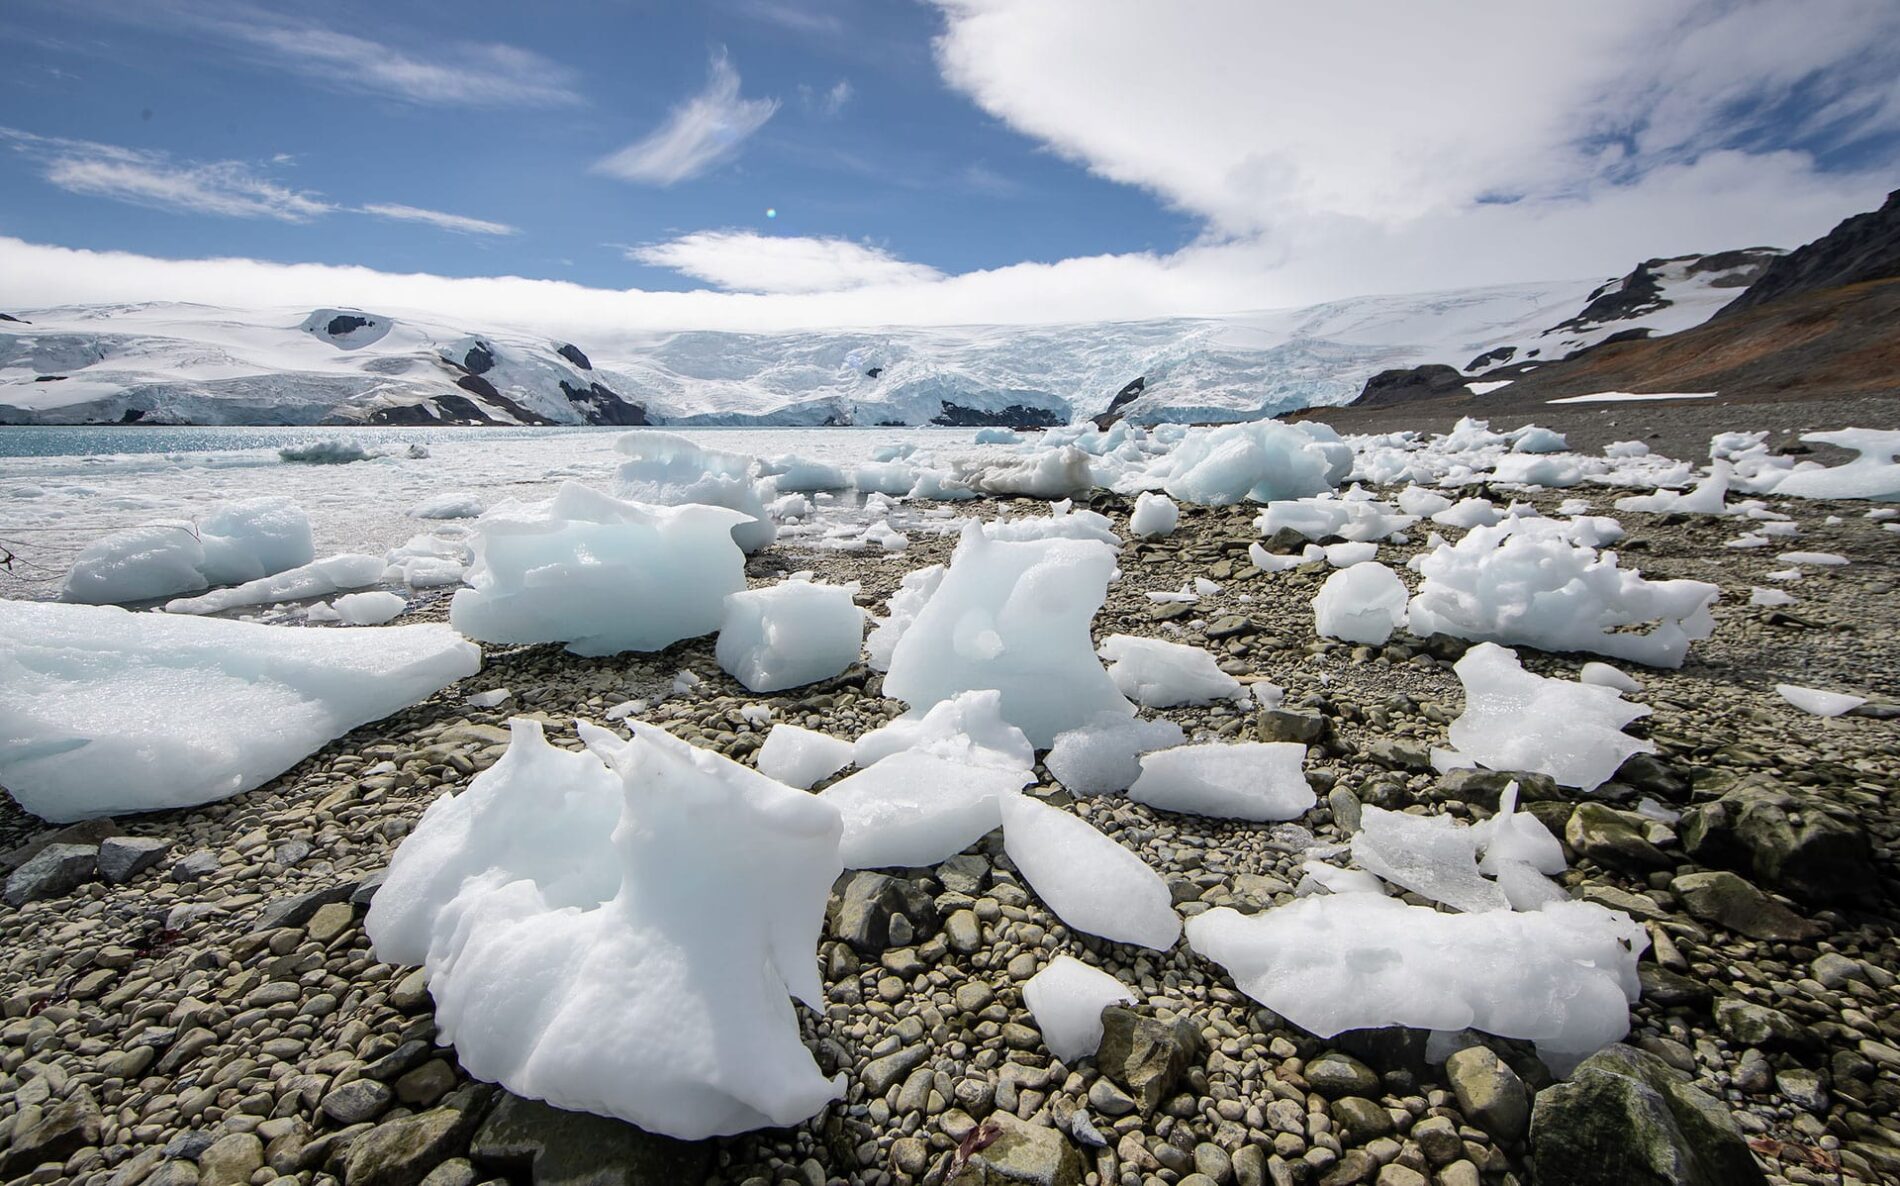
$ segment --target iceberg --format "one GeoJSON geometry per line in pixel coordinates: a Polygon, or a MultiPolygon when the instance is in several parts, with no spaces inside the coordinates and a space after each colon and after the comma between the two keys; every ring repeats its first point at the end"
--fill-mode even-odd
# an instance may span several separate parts
{"type": "Polygon", "coordinates": [[[1246,500],[1264,502],[1315,495],[1336,488],[1352,470],[1352,448],[1328,426],[1310,423],[1286,424],[1273,421],[1250,421],[1206,430],[1193,429],[1166,459],[1162,488],[1177,501],[1208,505],[1232,505],[1246,500]]]}
{"type": "Polygon", "coordinates": [[[725,596],[744,590],[744,559],[731,533],[745,521],[741,511],[707,505],[653,506],[624,501],[569,481],[547,502],[506,502],[484,514],[474,526],[474,562],[466,577],[469,588],[455,592],[450,620],[458,631],[482,641],[515,643],[561,641],[576,655],[602,655],[630,650],[657,651],[679,640],[711,633],[720,626],[725,596]]]}
{"type": "Polygon", "coordinates": [[[64,604],[0,600],[0,782],[27,811],[53,822],[194,805],[221,800],[263,784],[347,731],[411,705],[480,669],[480,650],[437,624],[367,629],[312,629],[64,604]]]}
{"type": "Polygon", "coordinates": [[[687,1140],[800,1123],[843,1094],[843,1080],[824,1078],[800,1038],[790,998],[823,1007],[815,953],[831,884],[840,873],[838,814],[826,803],[641,722],[629,742],[595,725],[580,725],[589,753],[567,753],[548,745],[538,722],[516,719],[508,753],[459,795],[437,798],[397,851],[365,925],[380,959],[425,967],[438,1035],[472,1075],[563,1108],[617,1117],[653,1132],[687,1140]]]}

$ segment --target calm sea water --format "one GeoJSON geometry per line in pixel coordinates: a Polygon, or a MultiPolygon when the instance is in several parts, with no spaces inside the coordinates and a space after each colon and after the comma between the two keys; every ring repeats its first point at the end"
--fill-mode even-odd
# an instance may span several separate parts
{"type": "MultiPolygon", "coordinates": [[[[475,443],[576,434],[619,434],[627,429],[584,426],[559,426],[524,428],[388,427],[342,428],[213,426],[0,426],[0,459],[24,457],[73,457],[275,450],[284,446],[310,440],[341,437],[362,441],[368,448],[404,448],[413,443],[431,444],[447,441],[475,443]]],[[[720,430],[691,429],[693,435],[720,430]]]]}

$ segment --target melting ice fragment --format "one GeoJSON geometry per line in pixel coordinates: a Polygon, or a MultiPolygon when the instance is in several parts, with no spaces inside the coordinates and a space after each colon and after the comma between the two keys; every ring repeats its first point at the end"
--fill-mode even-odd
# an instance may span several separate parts
{"type": "Polygon", "coordinates": [[[1131,799],[1164,810],[1260,822],[1294,820],[1316,804],[1316,796],[1302,773],[1306,749],[1295,742],[1183,745],[1146,754],[1141,759],[1141,775],[1127,791],[1131,799]]]}
{"type": "Polygon", "coordinates": [[[726,598],[715,653],[720,667],[753,692],[771,692],[808,684],[838,675],[859,658],[864,634],[865,613],[854,604],[856,584],[839,586],[790,579],[771,586],[731,593],[726,598]]]}
{"type": "Polygon", "coordinates": [[[844,768],[852,760],[852,742],[791,724],[781,722],[773,726],[756,758],[756,767],[763,774],[802,790],[844,768]]]}
{"type": "Polygon", "coordinates": [[[830,886],[839,873],[840,817],[826,802],[639,723],[630,742],[593,726],[580,726],[592,754],[565,753],[548,745],[537,722],[516,719],[510,751],[461,795],[438,798],[395,855],[365,924],[380,959],[426,967],[439,1036],[473,1075],[561,1107],[618,1117],[651,1131],[687,1140],[799,1123],[842,1094],[842,1079],[825,1079],[800,1039],[788,994],[818,1008],[822,999],[815,952],[830,886]]]}
{"type": "Polygon", "coordinates": [[[183,521],[161,521],[114,532],[87,545],[76,559],[61,590],[61,599],[89,604],[111,604],[159,599],[219,585],[245,583],[310,562],[315,555],[311,527],[305,511],[283,497],[265,497],[221,504],[196,524],[183,521]]]}
{"type": "Polygon", "coordinates": [[[1804,711],[1818,716],[1829,717],[1839,716],[1865,703],[1866,697],[1787,684],[1777,684],[1775,690],[1782,698],[1804,711]]]}
{"type": "Polygon", "coordinates": [[[263,784],[348,730],[403,708],[480,669],[480,650],[438,624],[356,630],[266,626],[228,620],[0,599],[0,782],[26,810],[53,822],[214,802],[263,784]]]}
{"type": "Polygon", "coordinates": [[[1067,955],[1059,955],[1023,985],[1023,996],[1051,1053],[1067,1064],[1093,1055],[1099,1047],[1104,1030],[1100,1012],[1109,1005],[1135,1002],[1134,992],[1113,976],[1067,955]]]}
{"type": "Polygon", "coordinates": [[[1361,644],[1382,645],[1403,622],[1409,594],[1402,580],[1389,568],[1375,562],[1365,562],[1334,572],[1321,587],[1313,602],[1317,634],[1321,636],[1361,644]]]}
{"type": "Polygon", "coordinates": [[[1217,701],[1228,701],[1244,695],[1240,682],[1220,670],[1213,655],[1200,647],[1117,633],[1104,640],[1097,653],[1111,662],[1107,672],[1121,694],[1138,704],[1151,707],[1212,704],[1217,701]]]}
{"type": "Polygon", "coordinates": [[[1180,935],[1181,922],[1173,910],[1168,886],[1146,862],[1078,816],[1017,793],[999,799],[1006,851],[1034,890],[1067,927],[1114,941],[1166,951],[1180,935]]]}
{"type": "Polygon", "coordinates": [[[1044,761],[1048,771],[1074,796],[1085,797],[1125,791],[1141,774],[1140,756],[1151,751],[1183,745],[1187,740],[1181,727],[1167,720],[1146,720],[1106,712],[1078,728],[1059,734],[1044,761]]]}
{"type": "Polygon", "coordinates": [[[1442,768],[1473,763],[1495,770],[1545,773],[1562,785],[1591,790],[1609,779],[1632,753],[1656,751],[1654,745],[1621,732],[1626,724],[1651,712],[1647,706],[1624,701],[1618,688],[1542,677],[1523,669],[1513,651],[1488,642],[1473,647],[1453,666],[1465,689],[1466,707],[1448,729],[1453,752],[1436,751],[1433,758],[1442,768]]]}

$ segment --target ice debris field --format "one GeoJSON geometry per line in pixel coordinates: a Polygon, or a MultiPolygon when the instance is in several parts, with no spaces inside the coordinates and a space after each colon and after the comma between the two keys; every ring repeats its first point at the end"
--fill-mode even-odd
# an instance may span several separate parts
{"type": "MultiPolygon", "coordinates": [[[[1857,455],[1833,466],[1770,451],[1763,434],[1722,433],[1704,466],[1659,457],[1634,440],[1585,456],[1543,427],[1502,431],[1469,419],[1448,433],[1342,437],[1322,425],[1280,423],[859,435],[850,450],[747,452],[764,434],[570,436],[558,462],[536,442],[516,482],[481,485],[422,446],[390,451],[322,439],[218,467],[123,458],[90,468],[155,492],[118,509],[140,519],[70,545],[71,561],[30,591],[56,600],[0,600],[0,787],[47,821],[201,805],[263,785],[330,741],[478,674],[482,645],[553,644],[598,657],[715,635],[718,667],[755,694],[811,685],[864,663],[908,713],[857,738],[776,722],[750,767],[671,736],[629,704],[576,727],[584,749],[552,746],[541,722],[519,716],[503,759],[433,804],[398,849],[366,921],[379,958],[425,968],[440,1036],[470,1072],[522,1094],[690,1139],[804,1121],[842,1095],[801,1040],[793,1001],[821,1005],[815,955],[829,892],[843,870],[937,865],[995,832],[1028,887],[1067,927],[1105,942],[1167,952],[1183,941],[1261,1005],[1316,1035],[1391,1025],[1527,1039],[1558,1069],[1625,1035],[1647,932],[1624,911],[1564,893],[1565,850],[1506,782],[1494,812],[1472,819],[1365,808],[1350,846],[1309,846],[1297,900],[1247,915],[1222,906],[1182,920],[1159,873],[1077,812],[1027,792],[1046,774],[1073,801],[1121,795],[1156,810],[1262,827],[1287,826],[1316,806],[1304,743],[1191,737],[1168,711],[1215,704],[1274,709],[1279,689],[1232,676],[1201,646],[1095,629],[1133,540],[1166,539],[1188,505],[1262,504],[1249,561],[1266,576],[1307,565],[1329,573],[1310,607],[1318,635],[1355,645],[1442,634],[1471,643],[1455,666],[1464,701],[1431,763],[1590,792],[1653,747],[1627,729],[1649,712],[1635,667],[1678,668],[1715,629],[1715,584],[1648,578],[1616,552],[1625,527],[1574,497],[1547,515],[1513,493],[1604,488],[1620,513],[1696,515],[1778,548],[1781,583],[1843,558],[1802,549],[1790,499],[1900,501],[1900,432],[1852,430],[1810,436],[1857,455]],[[772,545],[793,554],[856,551],[904,572],[884,605],[805,573],[753,585],[746,557],[772,545]],[[210,472],[250,475],[195,511],[177,490],[210,472]],[[377,507],[338,517],[338,475],[360,474],[377,507]],[[1574,678],[1530,672],[1518,649],[1582,657],[1574,678]],[[958,508],[985,496],[1047,502],[985,521],[958,508]],[[906,563],[915,537],[955,537],[947,564],[906,563]],[[1100,489],[1133,502],[1125,527],[1077,503],[1100,489]],[[428,597],[448,598],[448,623],[391,624],[428,597]],[[1407,565],[1381,562],[1383,544],[1424,542],[1407,565]]],[[[1051,1052],[1068,1062],[1095,1052],[1104,1005],[1136,1000],[1134,987],[1065,954],[1029,978],[1023,993],[1051,1052]]],[[[38,507],[38,529],[71,536],[85,483],[53,466],[0,489],[8,507],[38,507]]],[[[1867,689],[1764,688],[1783,707],[1824,717],[1856,710],[1867,689]]],[[[1205,578],[1146,598],[1187,611],[1223,590],[1205,578]]]]}

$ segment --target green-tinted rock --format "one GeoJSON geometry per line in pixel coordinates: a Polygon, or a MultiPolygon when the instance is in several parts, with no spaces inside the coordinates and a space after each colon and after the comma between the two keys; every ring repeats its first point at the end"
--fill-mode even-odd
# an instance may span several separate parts
{"type": "Polygon", "coordinates": [[[1689,809],[1682,817],[1680,832],[1686,851],[1702,864],[1738,871],[1803,901],[1817,903],[1867,899],[1877,892],[1878,883],[1868,833],[1858,822],[1810,796],[1798,798],[1763,776],[1751,776],[1713,801],[1689,809]]]}
{"type": "Polygon", "coordinates": [[[983,1122],[960,1146],[948,1181],[951,1186],[1082,1186],[1087,1171],[1081,1155],[1064,1135],[1055,1129],[1022,1121],[1010,1114],[999,1112],[983,1122]]]}
{"type": "Polygon", "coordinates": [[[1811,938],[1819,933],[1819,928],[1768,897],[1745,879],[1727,871],[1707,871],[1680,875],[1672,879],[1670,887],[1691,915],[1704,921],[1712,922],[1749,937],[1772,941],[1799,941],[1811,938]]]}
{"type": "Polygon", "coordinates": [[[1484,1046],[1470,1046],[1451,1055],[1445,1062],[1445,1072],[1465,1119],[1502,1143],[1512,1143],[1522,1136],[1530,1112],[1530,1095],[1522,1080],[1495,1052],[1484,1046]]]}
{"type": "Polygon", "coordinates": [[[1635,873],[1668,868],[1673,864],[1670,858],[1647,840],[1638,826],[1621,813],[1601,803],[1583,803],[1577,805],[1566,824],[1564,838],[1572,849],[1609,868],[1635,873]]]}
{"type": "Polygon", "coordinates": [[[1531,1143],[1537,1186],[1753,1186],[1767,1182],[1727,1108],[1654,1056],[1619,1043],[1582,1062],[1569,1081],[1548,1088],[1537,1096],[1531,1119],[1531,1143]]]}

